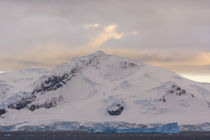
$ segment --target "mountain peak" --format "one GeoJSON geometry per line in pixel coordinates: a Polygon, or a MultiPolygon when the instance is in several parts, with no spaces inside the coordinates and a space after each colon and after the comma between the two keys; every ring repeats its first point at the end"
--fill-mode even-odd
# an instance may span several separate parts
{"type": "Polygon", "coordinates": [[[89,55],[75,58],[71,61],[43,73],[38,70],[27,70],[12,74],[0,74],[0,130],[14,125],[15,129],[33,124],[40,125],[46,125],[50,123],[65,122],[131,122],[135,124],[146,123],[167,123],[172,122],[185,123],[198,123],[209,122],[210,108],[210,86],[205,84],[194,82],[181,77],[174,73],[142,63],[140,61],[107,54],[102,51],[97,51],[89,55]],[[21,125],[16,126],[19,122],[21,125]],[[174,114],[179,114],[178,116],[174,114]]]}
{"type": "Polygon", "coordinates": [[[91,56],[106,56],[108,55],[104,52],[100,50],[99,50],[91,54],[89,55],[91,56]]]}

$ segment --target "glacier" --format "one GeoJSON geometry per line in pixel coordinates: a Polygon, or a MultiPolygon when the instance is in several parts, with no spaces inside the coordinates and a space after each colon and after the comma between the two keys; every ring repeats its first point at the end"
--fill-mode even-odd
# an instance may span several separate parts
{"type": "Polygon", "coordinates": [[[22,124],[17,124],[9,126],[0,126],[0,131],[76,131],[92,133],[163,133],[172,134],[179,133],[179,127],[177,123],[161,124],[150,124],[146,125],[140,124],[132,124],[124,122],[105,122],[101,123],[91,122],[84,123],[76,122],[56,122],[54,123],[36,126],[30,126],[32,125],[26,126],[18,126],[22,124]]]}

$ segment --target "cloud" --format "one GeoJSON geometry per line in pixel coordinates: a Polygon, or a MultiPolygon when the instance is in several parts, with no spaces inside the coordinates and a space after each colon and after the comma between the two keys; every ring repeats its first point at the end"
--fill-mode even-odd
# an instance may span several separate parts
{"type": "Polygon", "coordinates": [[[123,56],[135,58],[151,64],[163,67],[178,72],[191,73],[209,73],[210,33],[210,1],[206,0],[184,0],[180,1],[156,0],[134,0],[130,1],[126,0],[106,0],[102,1],[94,0],[88,0],[84,1],[80,0],[74,1],[61,0],[57,1],[53,0],[22,0],[18,1],[14,0],[9,1],[4,0],[0,2],[0,55],[0,70],[4,70],[29,67],[52,67],[56,65],[67,61],[75,56],[86,55],[98,49],[102,49],[106,52],[123,56]]]}
{"type": "Polygon", "coordinates": [[[83,26],[87,29],[93,28],[97,28],[101,25],[97,23],[92,23],[90,24],[86,24],[83,26]]]}
{"type": "Polygon", "coordinates": [[[112,25],[109,25],[103,28],[103,31],[96,36],[94,38],[93,36],[91,40],[88,44],[88,47],[93,48],[97,48],[101,46],[104,42],[110,39],[120,39],[123,35],[122,33],[118,33],[116,30],[116,29],[118,26],[114,24],[110,24],[112,25]]]}
{"type": "MultiPolygon", "coordinates": [[[[82,0],[72,1],[60,0],[59,2],[46,0],[45,1],[35,0],[28,1],[24,0],[18,1],[13,0],[9,1],[0,1],[0,31],[0,38],[2,39],[0,43],[0,55],[11,52],[7,50],[19,50],[38,45],[36,43],[54,42],[59,43],[61,42],[67,46],[74,48],[87,45],[90,37],[96,37],[101,35],[97,30],[113,23],[117,25],[118,34],[123,31],[123,33],[136,31],[137,34],[135,39],[130,38],[116,39],[108,46],[119,48],[128,48],[141,49],[166,49],[170,48],[177,49],[210,51],[210,42],[209,38],[210,26],[210,1],[202,0],[192,2],[189,0],[176,1],[170,2],[166,0],[149,0],[134,0],[130,1],[124,0],[112,0],[100,1],[94,0],[80,1],[82,0]],[[90,30],[84,30],[85,25],[90,30]],[[96,29],[97,34],[93,33],[96,29]]],[[[93,46],[97,46],[101,41],[96,40],[95,43],[93,40],[93,46]]]]}
{"type": "MultiPolygon", "coordinates": [[[[130,58],[137,59],[143,62],[157,66],[162,67],[169,70],[184,74],[210,74],[210,52],[172,52],[156,50],[151,50],[147,51],[143,50],[117,49],[104,48],[100,50],[102,50],[106,53],[130,58]]],[[[29,52],[24,53],[23,55],[6,57],[0,57],[0,69],[4,71],[14,69],[18,69],[34,67],[54,67],[60,64],[70,61],[74,57],[84,56],[94,52],[95,50],[83,48],[77,48],[73,49],[57,44],[44,44],[47,46],[43,47],[41,46],[34,49],[29,52]]]]}
{"type": "Polygon", "coordinates": [[[146,63],[152,64],[152,65],[164,68],[178,73],[187,74],[210,74],[210,52],[184,52],[170,51],[170,52],[166,50],[139,50],[119,49],[121,50],[115,49],[110,49],[108,48],[103,50],[107,52],[115,55],[137,59],[146,63]]]}

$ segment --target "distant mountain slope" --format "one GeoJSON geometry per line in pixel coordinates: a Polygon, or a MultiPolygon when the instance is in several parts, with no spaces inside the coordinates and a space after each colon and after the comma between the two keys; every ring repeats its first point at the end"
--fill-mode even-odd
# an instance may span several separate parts
{"type": "Polygon", "coordinates": [[[14,72],[0,74],[0,125],[3,126],[18,124],[21,126],[28,125],[35,125],[59,122],[102,122],[119,121],[131,123],[147,124],[152,123],[164,123],[177,122],[180,124],[196,124],[210,122],[210,84],[199,83],[184,78],[172,72],[146,64],[136,60],[109,55],[99,51],[88,56],[76,58],[69,62],[61,65],[51,70],[39,69],[30,69],[14,72]]]}

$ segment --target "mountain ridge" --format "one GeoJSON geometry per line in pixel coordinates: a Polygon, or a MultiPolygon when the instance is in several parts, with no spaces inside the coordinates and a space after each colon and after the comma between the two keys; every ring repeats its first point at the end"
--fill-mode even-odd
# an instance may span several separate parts
{"type": "Polygon", "coordinates": [[[101,51],[89,55],[72,59],[72,61],[58,66],[50,70],[39,70],[25,71],[8,74],[4,73],[0,75],[0,103],[0,125],[5,126],[24,122],[28,125],[42,124],[59,121],[80,122],[93,122],[120,121],[134,123],[141,123],[145,124],[154,123],[164,123],[177,122],[181,124],[197,124],[209,122],[210,108],[210,88],[209,84],[203,84],[186,79],[172,72],[146,64],[137,60],[110,55],[108,55],[101,51]],[[10,77],[7,75],[14,75],[10,77]]]}

